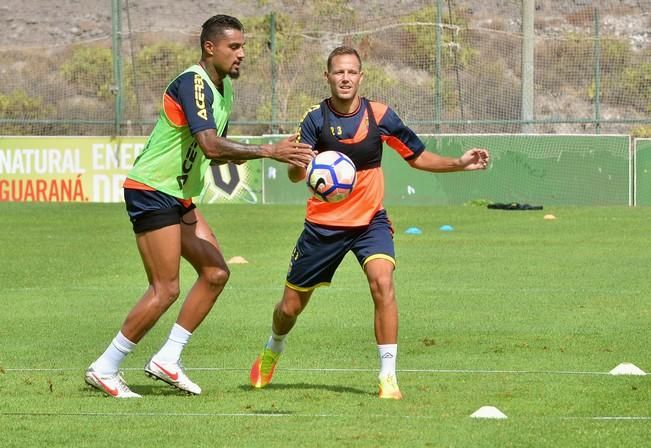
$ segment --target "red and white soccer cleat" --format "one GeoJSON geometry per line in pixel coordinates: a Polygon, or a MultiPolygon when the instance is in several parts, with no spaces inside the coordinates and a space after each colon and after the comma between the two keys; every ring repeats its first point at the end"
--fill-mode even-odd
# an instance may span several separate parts
{"type": "Polygon", "coordinates": [[[142,398],[139,394],[132,392],[126,384],[122,376],[121,372],[105,375],[97,372],[90,366],[85,373],[85,382],[91,386],[114,398],[142,398]]]}
{"type": "Polygon", "coordinates": [[[180,362],[176,363],[165,363],[153,358],[145,365],[144,370],[147,376],[163,381],[176,388],[189,394],[195,395],[199,395],[202,391],[201,387],[196,384],[188,378],[180,362]]]}

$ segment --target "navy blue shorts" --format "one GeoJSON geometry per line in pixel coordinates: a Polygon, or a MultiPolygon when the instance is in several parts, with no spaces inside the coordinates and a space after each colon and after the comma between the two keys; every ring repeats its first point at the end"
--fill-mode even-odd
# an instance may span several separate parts
{"type": "Polygon", "coordinates": [[[357,228],[334,228],[317,225],[306,221],[303,231],[298,240],[291,256],[289,269],[286,281],[287,286],[298,291],[307,291],[330,283],[336,270],[348,252],[352,251],[362,267],[369,261],[376,258],[387,259],[395,265],[395,256],[392,227],[385,210],[381,210],[372,219],[368,226],[357,228]]]}
{"type": "Polygon", "coordinates": [[[180,224],[182,216],[197,207],[189,200],[185,200],[174,197],[159,191],[155,191],[126,188],[124,190],[124,196],[127,212],[133,226],[134,233],[139,233],[159,229],[171,225],[180,224]]]}

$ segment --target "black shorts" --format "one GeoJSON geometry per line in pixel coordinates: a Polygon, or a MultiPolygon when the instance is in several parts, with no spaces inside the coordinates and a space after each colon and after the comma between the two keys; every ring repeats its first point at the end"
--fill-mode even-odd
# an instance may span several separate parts
{"type": "Polygon", "coordinates": [[[372,219],[368,226],[357,228],[329,228],[314,224],[306,221],[304,229],[298,240],[291,256],[289,269],[286,281],[286,285],[292,289],[299,291],[309,291],[316,287],[330,284],[336,270],[348,252],[352,250],[362,268],[369,260],[379,258],[386,259],[395,265],[395,255],[392,226],[385,210],[380,210],[372,219]]]}
{"type": "Polygon", "coordinates": [[[180,224],[182,216],[197,207],[189,200],[180,199],[159,191],[155,191],[126,188],[124,190],[124,196],[127,212],[132,223],[135,234],[158,229],[171,225],[180,224]]]}

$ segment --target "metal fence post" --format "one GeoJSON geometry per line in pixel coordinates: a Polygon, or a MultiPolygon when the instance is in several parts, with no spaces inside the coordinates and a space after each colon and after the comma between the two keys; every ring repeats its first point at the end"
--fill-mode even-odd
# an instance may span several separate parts
{"type": "Polygon", "coordinates": [[[115,98],[114,130],[116,136],[121,135],[122,108],[123,92],[121,50],[122,36],[121,9],[120,0],[112,0],[112,54],[114,78],[114,84],[112,88],[115,98]]]}
{"type": "Polygon", "coordinates": [[[270,31],[270,38],[271,66],[271,74],[272,78],[271,83],[271,133],[278,133],[277,118],[277,93],[276,91],[277,75],[276,46],[276,25],[275,14],[272,12],[269,19],[270,31]]]}
{"type": "Polygon", "coordinates": [[[442,113],[441,75],[441,58],[442,50],[441,52],[442,40],[442,13],[443,9],[442,4],[442,0],[437,0],[437,12],[435,34],[436,39],[435,48],[435,118],[435,133],[440,133],[442,113]]]}
{"type": "Polygon", "coordinates": [[[521,128],[523,134],[532,133],[534,128],[532,121],[534,118],[534,63],[535,39],[534,30],[534,19],[535,9],[534,0],[522,0],[522,32],[523,36],[521,61],[522,67],[521,92],[521,118],[523,122],[521,128]]]}
{"type": "Polygon", "coordinates": [[[601,117],[600,109],[601,93],[601,79],[600,58],[601,54],[600,37],[600,20],[599,7],[594,7],[594,28],[595,32],[594,49],[594,66],[595,88],[594,116],[595,122],[595,131],[598,135],[600,133],[601,117]]]}

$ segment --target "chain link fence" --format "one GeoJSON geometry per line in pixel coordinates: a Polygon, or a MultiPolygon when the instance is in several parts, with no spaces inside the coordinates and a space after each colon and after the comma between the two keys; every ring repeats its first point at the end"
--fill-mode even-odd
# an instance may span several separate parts
{"type": "Polygon", "coordinates": [[[80,19],[75,27],[76,42],[54,35],[47,48],[31,43],[0,45],[0,135],[146,135],[152,128],[160,107],[164,88],[173,77],[200,57],[199,34],[201,22],[214,13],[231,13],[243,21],[246,28],[246,57],[242,76],[235,83],[236,104],[229,129],[230,135],[255,135],[293,132],[307,109],[330,94],[323,78],[327,54],[341,44],[356,46],[363,59],[362,95],[390,104],[417,133],[496,133],[645,134],[651,131],[651,1],[536,1],[531,38],[523,34],[523,0],[449,0],[382,2],[347,2],[335,0],[304,2],[239,2],[237,11],[209,8],[202,16],[183,9],[183,1],[154,9],[147,0],[113,0],[99,3],[101,10],[83,11],[85,3],[77,4],[80,19]],[[531,65],[523,64],[526,44],[533,45],[531,65]],[[532,77],[530,85],[523,81],[526,73],[532,77]],[[528,100],[531,114],[525,114],[528,100]]]}

